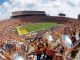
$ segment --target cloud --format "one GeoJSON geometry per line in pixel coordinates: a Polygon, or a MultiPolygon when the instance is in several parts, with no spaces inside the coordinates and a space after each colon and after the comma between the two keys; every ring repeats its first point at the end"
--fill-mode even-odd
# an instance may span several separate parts
{"type": "Polygon", "coordinates": [[[13,11],[17,11],[28,10],[35,10],[46,11],[47,14],[54,16],[56,16],[60,13],[65,13],[67,17],[77,18],[78,13],[79,15],[80,9],[80,0],[10,0],[6,2],[5,2],[1,5],[0,6],[0,19],[6,19],[10,17],[11,16],[11,12],[13,11]]]}
{"type": "Polygon", "coordinates": [[[25,3],[30,4],[37,3],[38,0],[13,0],[15,1],[11,1],[14,2],[23,4],[27,4],[25,3]]]}
{"type": "Polygon", "coordinates": [[[72,3],[79,7],[80,7],[80,0],[71,0],[72,3]]]}
{"type": "Polygon", "coordinates": [[[8,2],[4,2],[0,7],[0,19],[6,19],[10,17],[11,15],[11,9],[12,11],[11,7],[12,8],[10,4],[8,2]]]}

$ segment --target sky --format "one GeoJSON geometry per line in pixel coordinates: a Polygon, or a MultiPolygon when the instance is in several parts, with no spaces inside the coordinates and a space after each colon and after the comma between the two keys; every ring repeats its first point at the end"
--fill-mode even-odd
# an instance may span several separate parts
{"type": "Polygon", "coordinates": [[[58,16],[59,13],[63,13],[66,14],[66,17],[77,18],[77,16],[80,12],[80,0],[0,0],[0,20],[2,20],[9,19],[12,14],[11,12],[18,11],[26,11],[24,10],[29,11],[29,10],[33,11],[31,10],[38,11],[45,11],[46,13],[47,14],[51,16],[58,16]]]}

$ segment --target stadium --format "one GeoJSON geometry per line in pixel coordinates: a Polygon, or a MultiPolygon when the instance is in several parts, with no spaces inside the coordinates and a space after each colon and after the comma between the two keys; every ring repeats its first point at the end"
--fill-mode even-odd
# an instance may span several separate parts
{"type": "Polygon", "coordinates": [[[10,17],[11,18],[6,20],[0,21],[0,60],[53,60],[51,59],[56,60],[79,60],[80,58],[80,27],[79,29],[80,25],[80,20],[78,19],[70,18],[65,16],[65,14],[59,14],[59,16],[50,16],[45,13],[45,11],[15,11],[17,12],[12,12],[12,16],[10,17]]]}

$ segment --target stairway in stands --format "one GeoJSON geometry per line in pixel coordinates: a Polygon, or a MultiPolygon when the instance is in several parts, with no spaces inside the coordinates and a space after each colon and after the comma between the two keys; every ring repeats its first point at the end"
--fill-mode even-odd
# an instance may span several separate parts
{"type": "Polygon", "coordinates": [[[77,53],[75,58],[73,59],[76,60],[80,60],[80,49],[78,53],[77,53]]]}

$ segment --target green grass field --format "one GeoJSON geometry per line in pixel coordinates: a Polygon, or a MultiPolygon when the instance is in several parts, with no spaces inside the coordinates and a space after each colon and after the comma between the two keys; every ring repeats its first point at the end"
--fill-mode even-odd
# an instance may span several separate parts
{"type": "MultiPolygon", "coordinates": [[[[51,22],[44,22],[42,23],[37,23],[31,24],[27,24],[23,26],[28,32],[37,31],[42,29],[46,29],[53,26],[54,27],[62,25],[62,24],[55,23],[51,22]]],[[[17,32],[17,31],[16,30],[16,32],[17,32]]]]}

